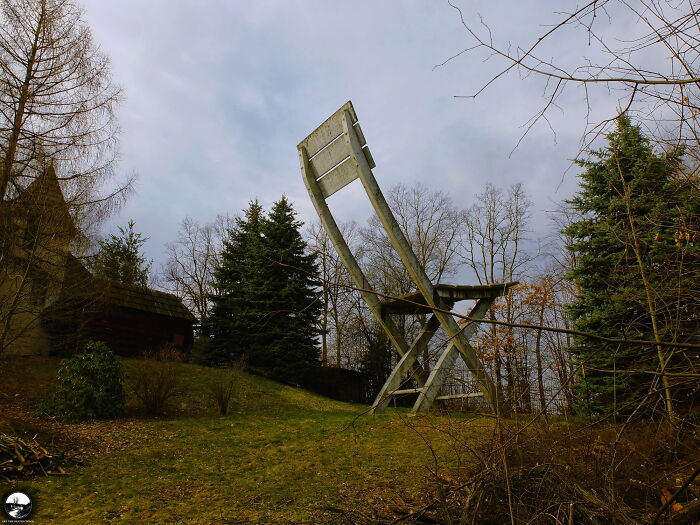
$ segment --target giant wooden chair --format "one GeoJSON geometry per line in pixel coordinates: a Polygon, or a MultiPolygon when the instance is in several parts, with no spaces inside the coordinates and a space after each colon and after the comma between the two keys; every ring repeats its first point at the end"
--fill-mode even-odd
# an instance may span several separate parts
{"type": "Polygon", "coordinates": [[[351,102],[347,102],[298,145],[303,180],[323,226],[354,283],[374,316],[386,333],[400,358],[373,404],[372,412],[378,412],[387,407],[392,396],[411,393],[419,393],[413,408],[413,413],[428,411],[436,399],[448,399],[474,396],[470,394],[442,396],[438,394],[458,356],[462,358],[478,383],[481,393],[496,412],[501,408],[500,395],[469,341],[479,323],[470,320],[460,327],[450,312],[455,302],[467,299],[478,300],[468,316],[474,319],[482,319],[495,299],[506,292],[514,283],[472,286],[433,285],[426,275],[387,203],[372,172],[375,165],[351,102]],[[393,246],[418,290],[406,297],[382,301],[374,292],[342,235],[325,199],[359,178],[393,246]],[[441,325],[450,342],[441,350],[437,362],[426,379],[416,366],[417,358],[441,325]],[[414,341],[409,346],[391,315],[407,315],[426,312],[429,316],[414,341]],[[400,389],[410,371],[419,388],[411,389],[400,389]]]}

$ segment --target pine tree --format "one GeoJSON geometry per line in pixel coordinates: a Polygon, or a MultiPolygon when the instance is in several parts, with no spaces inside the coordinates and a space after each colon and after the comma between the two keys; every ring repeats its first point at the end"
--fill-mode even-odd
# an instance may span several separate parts
{"type": "Polygon", "coordinates": [[[125,228],[119,226],[119,235],[112,234],[106,239],[99,242],[99,249],[92,262],[92,268],[96,275],[117,281],[126,284],[137,285],[145,287],[148,283],[148,277],[151,264],[141,253],[142,246],[148,240],[134,230],[134,221],[130,220],[125,228]]]}
{"type": "MultiPolygon", "coordinates": [[[[698,211],[698,195],[694,185],[681,179],[682,150],[657,154],[638,128],[622,115],[618,120],[616,130],[607,137],[608,145],[605,150],[592,152],[592,159],[578,163],[587,170],[581,175],[580,190],[569,203],[582,217],[564,231],[573,242],[571,249],[577,253],[577,266],[569,273],[579,289],[570,310],[575,329],[613,338],[686,341],[698,338],[697,307],[692,308],[698,292],[698,248],[692,244],[692,230],[697,231],[698,211]]],[[[599,370],[620,372],[626,370],[677,371],[686,361],[682,353],[657,345],[610,344],[577,337],[573,349],[581,369],[578,387],[578,410],[591,413],[646,413],[660,403],[671,416],[674,405],[684,394],[683,387],[667,377],[660,380],[658,375],[639,373],[608,373],[599,370]],[[641,403],[645,410],[636,410],[641,403]]]]}
{"type": "Polygon", "coordinates": [[[212,302],[211,316],[203,324],[206,332],[210,333],[212,340],[211,347],[205,356],[199,356],[202,362],[215,366],[227,363],[243,358],[260,345],[262,326],[258,321],[259,313],[253,306],[254,298],[260,296],[260,286],[264,283],[262,251],[262,227],[264,220],[264,210],[257,200],[250,202],[244,213],[244,218],[237,218],[225,241],[220,263],[213,273],[216,292],[211,298],[212,302]]]}
{"type": "Polygon", "coordinates": [[[306,244],[299,230],[303,224],[295,218],[295,212],[286,197],[282,197],[273,207],[263,227],[264,256],[267,263],[264,267],[266,294],[258,298],[257,307],[265,307],[266,346],[258,356],[251,356],[251,360],[258,359],[261,365],[268,369],[273,377],[292,382],[302,382],[319,362],[320,351],[318,341],[321,304],[317,296],[318,272],[315,254],[308,254],[306,244]]]}
{"type": "Polygon", "coordinates": [[[238,219],[225,244],[220,265],[214,272],[216,293],[212,298],[212,313],[207,324],[212,334],[212,347],[208,362],[217,365],[243,358],[249,366],[282,381],[301,384],[318,363],[319,355],[318,339],[319,332],[318,325],[321,307],[316,290],[318,275],[314,255],[309,255],[300,231],[302,223],[295,219],[295,211],[284,196],[273,207],[267,218],[258,202],[252,202],[246,211],[244,219],[238,219]]]}

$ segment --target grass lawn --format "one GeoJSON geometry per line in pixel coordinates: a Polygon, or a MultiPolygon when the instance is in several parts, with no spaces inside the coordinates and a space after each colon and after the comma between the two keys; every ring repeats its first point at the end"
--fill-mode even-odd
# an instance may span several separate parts
{"type": "MultiPolygon", "coordinates": [[[[67,475],[3,482],[2,492],[22,488],[33,497],[37,510],[32,516],[36,523],[351,523],[362,520],[372,521],[374,515],[391,516],[391,507],[430,501],[435,462],[454,468],[460,466],[453,439],[476,437],[490,432],[490,421],[478,418],[409,417],[399,410],[378,416],[362,415],[367,407],[338,402],[241,372],[231,414],[217,417],[213,403],[207,401],[203,393],[210,370],[192,365],[181,365],[188,389],[162,418],[139,417],[132,399],[127,419],[70,425],[33,418],[27,414],[44,392],[58,361],[45,358],[17,358],[0,361],[0,377],[7,378],[0,386],[1,413],[5,415],[0,431],[37,435],[40,442],[73,449],[85,459],[82,465],[69,467],[67,475]]],[[[139,362],[128,361],[127,372],[139,362]]]]}

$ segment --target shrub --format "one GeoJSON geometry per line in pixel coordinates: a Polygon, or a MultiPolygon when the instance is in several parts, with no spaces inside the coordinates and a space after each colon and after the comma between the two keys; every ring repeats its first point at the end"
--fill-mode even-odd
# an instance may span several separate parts
{"type": "Polygon", "coordinates": [[[172,345],[166,344],[156,352],[144,354],[144,360],[140,362],[134,368],[129,381],[131,391],[140,402],[146,413],[150,415],[157,415],[162,414],[167,402],[172,398],[182,393],[183,387],[181,376],[181,369],[179,364],[182,360],[182,354],[172,345]]]}
{"type": "Polygon", "coordinates": [[[212,380],[207,386],[207,392],[210,399],[215,402],[218,415],[227,415],[229,403],[237,385],[237,371],[245,368],[242,360],[229,367],[224,369],[219,369],[212,371],[212,380]]]}
{"type": "Polygon", "coordinates": [[[56,416],[61,421],[70,423],[95,419],[119,417],[124,413],[123,366],[121,361],[104,343],[91,341],[85,347],[84,353],[61,361],[56,377],[57,384],[49,393],[48,399],[41,403],[38,409],[39,414],[56,416]]]}
{"type": "MultiPolygon", "coordinates": [[[[621,425],[611,424],[543,423],[523,425],[500,423],[498,431],[481,443],[472,443],[468,446],[456,442],[457,453],[465,453],[478,461],[436,475],[435,491],[442,508],[441,522],[466,523],[459,518],[469,516],[469,523],[491,524],[514,523],[542,524],[561,523],[601,524],[614,523],[623,524],[650,523],[657,510],[687,479],[692,481],[693,463],[697,464],[700,437],[694,432],[686,432],[653,425],[628,423],[621,425]]],[[[700,513],[700,507],[693,510],[694,500],[700,493],[700,488],[691,486],[677,493],[675,512],[681,509],[700,513]]],[[[682,520],[680,511],[671,523],[694,523],[693,518],[682,520]]]]}

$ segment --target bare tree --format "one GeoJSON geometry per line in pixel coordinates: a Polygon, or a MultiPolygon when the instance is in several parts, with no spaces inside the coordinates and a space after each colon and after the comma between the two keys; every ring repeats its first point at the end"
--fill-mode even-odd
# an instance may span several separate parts
{"type": "Polygon", "coordinates": [[[34,179],[38,177],[43,169],[39,159],[48,157],[56,168],[67,201],[75,207],[80,204],[104,202],[105,196],[97,197],[96,191],[113,172],[117,149],[117,127],[114,111],[120,97],[120,89],[111,82],[109,60],[94,43],[90,30],[83,18],[82,9],[72,0],[3,0],[0,4],[0,155],[0,201],[15,196],[34,179]]]}
{"type": "Polygon", "coordinates": [[[85,251],[87,247],[85,232],[125,197],[130,186],[129,182],[108,190],[104,185],[113,174],[117,151],[117,125],[114,111],[120,99],[120,89],[111,82],[109,60],[94,43],[80,7],[72,0],[0,0],[0,315],[4,318],[0,330],[0,348],[9,345],[16,334],[27,331],[18,327],[36,327],[40,315],[46,308],[56,305],[65,274],[67,256],[71,249],[85,251]]]}
{"type": "MultiPolygon", "coordinates": [[[[335,367],[342,367],[342,357],[346,356],[346,363],[359,361],[349,356],[352,344],[348,339],[348,331],[350,326],[357,321],[356,313],[358,304],[361,300],[360,294],[350,287],[352,281],[321,224],[317,222],[311,225],[308,231],[308,245],[310,250],[318,254],[319,269],[322,281],[322,301],[323,305],[321,323],[322,351],[321,360],[324,367],[331,364],[330,356],[332,351],[335,355],[335,367]]],[[[352,222],[339,225],[344,237],[351,247],[358,258],[362,258],[362,251],[358,245],[358,228],[356,223],[352,222]]]]}
{"type": "Polygon", "coordinates": [[[463,240],[461,256],[480,284],[503,282],[515,279],[532,260],[532,255],[524,250],[523,242],[527,233],[531,203],[522,186],[520,183],[511,186],[507,192],[490,184],[486,184],[482,192],[475,196],[475,202],[465,213],[463,221],[465,235],[463,240]]]}
{"type": "MultiPolygon", "coordinates": [[[[524,244],[528,230],[531,203],[520,183],[511,186],[507,192],[490,184],[486,184],[483,191],[475,197],[475,203],[465,212],[463,221],[465,232],[463,239],[461,257],[480,284],[512,281],[518,279],[533,259],[535,255],[525,250],[524,244]]],[[[491,325],[486,340],[492,341],[489,359],[493,364],[497,386],[502,384],[502,363],[506,366],[507,394],[512,402],[517,397],[516,384],[520,381],[515,358],[518,353],[514,347],[515,341],[512,329],[505,327],[506,333],[501,335],[495,325],[491,325]]],[[[514,295],[510,294],[497,300],[490,312],[491,319],[496,319],[497,314],[503,320],[512,323],[518,310],[515,306],[514,295]]]]}
{"type": "MultiPolygon", "coordinates": [[[[419,262],[432,282],[437,283],[455,272],[458,261],[457,254],[461,216],[450,197],[444,192],[431,190],[420,184],[410,187],[399,184],[391,188],[387,196],[387,200],[399,224],[405,233],[419,262]]],[[[415,287],[398,256],[395,252],[378,219],[374,215],[361,233],[366,252],[367,263],[373,283],[384,288],[387,293],[407,293],[415,287]]]]}
{"type": "Polygon", "coordinates": [[[184,304],[196,315],[200,322],[208,317],[210,304],[209,296],[214,292],[212,283],[213,279],[212,272],[217,265],[222,248],[223,240],[230,225],[230,217],[221,214],[214,222],[203,224],[187,216],[181,223],[177,240],[166,245],[167,260],[163,269],[163,279],[168,290],[183,299],[184,304]]]}
{"type": "MultiPolygon", "coordinates": [[[[462,216],[447,193],[430,189],[420,184],[409,187],[399,184],[390,189],[387,195],[387,200],[399,224],[404,232],[419,262],[432,282],[438,283],[454,274],[458,267],[458,257],[459,239],[462,228],[462,216]]],[[[392,295],[403,295],[415,290],[415,284],[406,270],[399,256],[394,249],[377,216],[372,216],[366,227],[361,230],[362,243],[365,253],[363,264],[369,280],[377,290],[392,295]]],[[[425,323],[425,315],[403,316],[398,320],[398,325],[402,328],[408,339],[412,339],[421,325],[425,323]]],[[[427,370],[429,366],[431,348],[425,347],[422,366],[427,370]]]]}

